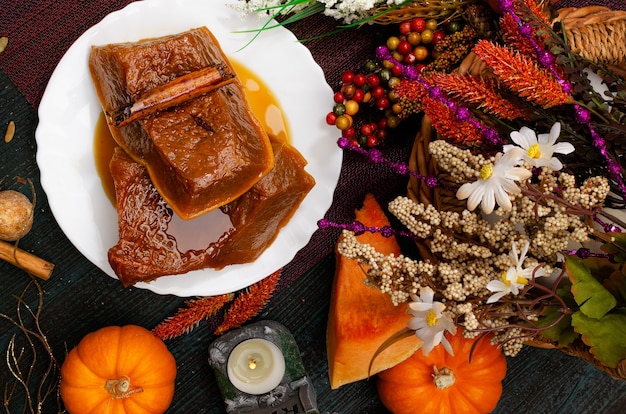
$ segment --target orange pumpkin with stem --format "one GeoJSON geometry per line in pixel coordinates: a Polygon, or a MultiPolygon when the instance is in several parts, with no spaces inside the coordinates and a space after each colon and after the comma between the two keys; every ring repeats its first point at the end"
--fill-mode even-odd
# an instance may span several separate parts
{"type": "Polygon", "coordinates": [[[90,413],[141,414],[164,413],[171,403],[174,392],[174,382],[176,374],[176,362],[162,341],[145,328],[133,325],[123,327],[113,326],[106,327],[86,335],[68,355],[61,368],[60,394],[68,412],[72,414],[90,413]]]}
{"type": "Polygon", "coordinates": [[[442,346],[437,346],[426,356],[419,350],[406,360],[395,366],[378,374],[377,387],[380,398],[386,408],[395,414],[412,414],[418,412],[424,414],[490,413],[496,406],[502,393],[502,382],[506,373],[506,359],[499,348],[490,344],[491,335],[478,339],[468,339],[463,337],[462,332],[459,328],[455,336],[447,335],[455,356],[449,354],[442,346]]]}

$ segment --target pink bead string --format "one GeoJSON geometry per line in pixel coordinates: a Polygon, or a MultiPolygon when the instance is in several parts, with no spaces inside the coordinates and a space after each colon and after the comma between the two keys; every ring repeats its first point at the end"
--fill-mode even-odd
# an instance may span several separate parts
{"type": "MultiPolygon", "coordinates": [[[[570,94],[572,90],[572,85],[568,80],[561,77],[556,67],[554,56],[550,53],[542,48],[532,35],[532,28],[527,24],[523,22],[515,12],[514,4],[514,0],[497,0],[499,9],[504,13],[508,13],[512,17],[519,27],[520,34],[526,38],[531,44],[536,52],[538,60],[542,66],[546,68],[554,75],[564,92],[570,94]]],[[[606,146],[606,142],[597,132],[590,122],[591,118],[591,113],[586,109],[577,104],[574,105],[576,121],[588,129],[593,139],[592,143],[599,151],[607,163],[607,168],[610,176],[616,181],[619,188],[622,193],[622,197],[626,200],[626,184],[623,178],[623,172],[621,166],[609,156],[606,146]]]]}
{"type": "Polygon", "coordinates": [[[576,249],[562,252],[566,255],[574,255],[580,258],[585,259],[590,257],[605,258],[613,261],[615,254],[600,253],[596,253],[586,248],[580,248],[576,249]]]}
{"type": "Polygon", "coordinates": [[[367,232],[374,233],[378,233],[387,238],[394,236],[402,236],[410,238],[414,240],[424,240],[410,232],[393,229],[391,226],[375,227],[366,226],[358,221],[354,221],[348,224],[337,223],[324,219],[322,219],[317,222],[319,228],[323,230],[335,228],[352,231],[358,236],[367,232]]]}
{"type": "Polygon", "coordinates": [[[405,163],[397,163],[387,160],[380,151],[374,148],[367,150],[359,146],[351,145],[349,140],[344,137],[340,137],[337,143],[340,148],[355,152],[366,157],[369,162],[376,164],[384,164],[389,166],[397,173],[403,175],[408,174],[424,181],[428,187],[433,188],[440,186],[439,180],[436,176],[430,175],[426,176],[410,170],[409,166],[405,163]]]}

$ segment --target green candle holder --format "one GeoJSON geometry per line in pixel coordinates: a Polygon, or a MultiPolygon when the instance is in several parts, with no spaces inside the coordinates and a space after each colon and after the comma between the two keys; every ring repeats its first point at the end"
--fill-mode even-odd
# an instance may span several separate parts
{"type": "MultiPolygon", "coordinates": [[[[209,362],[215,374],[228,414],[252,413],[267,414],[285,414],[290,413],[319,414],[316,404],[316,397],[315,390],[304,368],[298,347],[291,333],[280,323],[273,321],[260,321],[226,333],[211,344],[209,348],[209,362]],[[230,362],[230,377],[229,373],[229,358],[237,346],[252,339],[263,339],[277,346],[284,359],[284,373],[279,384],[270,390],[259,393],[244,392],[233,383],[241,384],[240,380],[233,376],[233,361],[230,362]]],[[[251,361],[255,367],[256,362],[251,353],[251,361]]],[[[282,361],[277,366],[282,369],[282,361]]],[[[236,356],[240,357],[240,352],[236,352],[236,356]]]]}

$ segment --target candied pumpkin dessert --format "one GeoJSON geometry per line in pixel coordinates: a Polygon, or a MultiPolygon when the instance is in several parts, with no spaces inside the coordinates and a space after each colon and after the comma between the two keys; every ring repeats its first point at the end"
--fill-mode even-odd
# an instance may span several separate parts
{"type": "Polygon", "coordinates": [[[274,160],[269,138],[252,112],[241,83],[215,37],[205,26],[182,33],[134,42],[93,46],[89,58],[89,67],[98,96],[114,140],[131,158],[145,167],[155,188],[172,209],[183,219],[192,219],[231,202],[246,192],[272,169],[274,160]]]}
{"type": "Polygon", "coordinates": [[[127,286],[143,281],[151,281],[161,276],[180,274],[203,268],[222,268],[229,264],[253,262],[275,240],[281,228],[285,226],[316,182],[304,169],[306,162],[299,152],[288,144],[272,140],[275,161],[273,169],[242,196],[220,209],[230,217],[231,227],[204,249],[180,251],[176,238],[168,232],[168,226],[172,219],[173,212],[159,195],[152,183],[145,167],[135,162],[120,148],[116,149],[110,164],[111,172],[114,180],[118,212],[119,242],[108,251],[109,262],[122,283],[127,286]]]}
{"type": "Polygon", "coordinates": [[[211,264],[215,268],[222,268],[227,265],[254,261],[275,240],[279,229],[285,226],[291,218],[300,204],[315,184],[315,180],[304,169],[307,162],[297,150],[288,144],[271,139],[275,160],[275,166],[273,170],[242,196],[220,209],[229,216],[235,230],[236,234],[225,238],[218,246],[211,264]]]}

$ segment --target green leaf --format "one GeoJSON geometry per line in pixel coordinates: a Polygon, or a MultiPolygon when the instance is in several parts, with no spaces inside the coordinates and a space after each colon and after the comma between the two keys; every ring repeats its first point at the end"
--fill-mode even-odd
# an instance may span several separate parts
{"type": "Polygon", "coordinates": [[[566,345],[572,342],[578,335],[574,331],[571,325],[571,315],[560,312],[558,307],[549,307],[544,313],[537,322],[538,326],[543,327],[550,326],[550,327],[542,330],[540,335],[542,335],[551,341],[555,341],[559,343],[559,345],[566,345]]]}
{"type": "Polygon", "coordinates": [[[538,326],[543,327],[550,326],[550,327],[542,330],[541,334],[552,341],[558,341],[560,345],[566,345],[570,342],[564,343],[561,341],[568,341],[571,334],[566,331],[573,331],[572,326],[572,315],[563,314],[557,306],[551,306],[537,322],[538,326]]]}
{"type": "Polygon", "coordinates": [[[601,318],[597,319],[588,317],[583,312],[577,311],[572,316],[572,324],[575,330],[582,335],[583,342],[590,347],[590,351],[596,358],[609,367],[616,367],[618,363],[626,357],[626,315],[622,312],[615,312],[608,314],[601,318]]]}
{"type": "Polygon", "coordinates": [[[616,299],[599,281],[594,278],[589,269],[580,258],[573,256],[566,256],[565,268],[572,285],[571,291],[577,304],[579,305],[580,309],[586,316],[597,319],[602,317],[617,305],[616,299]]]}
{"type": "Polygon", "coordinates": [[[601,248],[604,251],[615,255],[614,259],[619,263],[623,263],[626,262],[626,233],[611,233],[612,242],[604,244],[601,248]]]}
{"type": "Polygon", "coordinates": [[[621,271],[615,271],[604,281],[604,285],[622,304],[626,304],[626,275],[621,271]]]}

